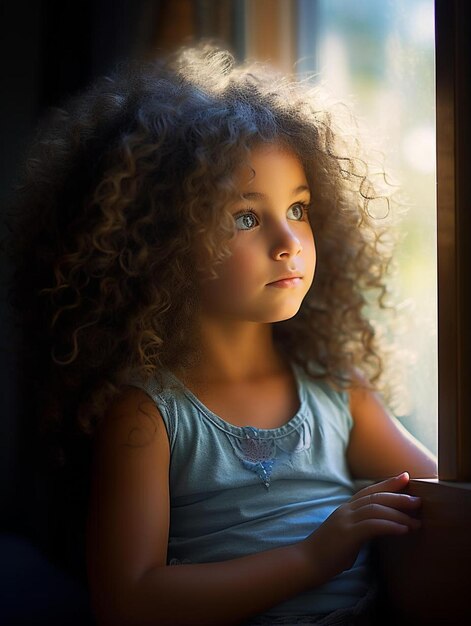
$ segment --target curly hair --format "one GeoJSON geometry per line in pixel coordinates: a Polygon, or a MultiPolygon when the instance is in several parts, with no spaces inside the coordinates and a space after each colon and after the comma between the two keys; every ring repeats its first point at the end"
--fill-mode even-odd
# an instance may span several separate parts
{"type": "MultiPolygon", "coordinates": [[[[67,433],[92,434],[113,397],[120,392],[131,372],[158,379],[161,370],[192,361],[191,338],[197,304],[195,244],[205,249],[209,270],[228,255],[227,244],[234,232],[234,223],[227,207],[237,194],[233,174],[241,163],[250,163],[250,152],[257,144],[277,142],[291,150],[302,162],[312,193],[311,221],[315,235],[318,263],[314,282],[295,318],[274,324],[274,336],[280,350],[314,377],[321,377],[340,387],[353,384],[360,369],[372,386],[379,385],[384,368],[380,344],[370,311],[388,307],[386,282],[394,243],[389,219],[377,219],[377,209],[390,215],[391,195],[380,188],[361,153],[353,121],[344,107],[330,104],[320,88],[307,81],[294,82],[259,64],[236,65],[231,54],[208,45],[182,50],[164,60],[124,66],[111,78],[103,78],[44,119],[30,151],[24,182],[10,218],[11,252],[15,269],[10,296],[19,315],[39,400],[42,430],[58,432],[63,443],[67,433]]],[[[386,178],[380,169],[378,180],[386,178]]]]}

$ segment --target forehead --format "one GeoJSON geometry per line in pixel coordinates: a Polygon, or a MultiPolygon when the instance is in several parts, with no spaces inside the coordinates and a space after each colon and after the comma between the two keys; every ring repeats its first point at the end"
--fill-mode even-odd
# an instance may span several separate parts
{"type": "Polygon", "coordinates": [[[307,186],[307,182],[304,168],[298,156],[287,147],[277,144],[262,144],[253,148],[250,152],[248,161],[240,166],[235,173],[236,184],[240,189],[254,190],[261,186],[266,187],[289,185],[290,187],[307,186]]]}

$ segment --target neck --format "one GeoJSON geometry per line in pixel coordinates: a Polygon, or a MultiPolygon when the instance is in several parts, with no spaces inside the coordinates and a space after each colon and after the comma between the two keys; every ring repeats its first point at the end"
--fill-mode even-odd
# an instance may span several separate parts
{"type": "Polygon", "coordinates": [[[230,321],[216,321],[206,318],[202,318],[198,327],[197,340],[198,361],[196,365],[183,373],[184,378],[196,381],[203,380],[238,382],[277,373],[284,370],[286,366],[276,349],[274,344],[271,324],[266,324],[230,321]]]}

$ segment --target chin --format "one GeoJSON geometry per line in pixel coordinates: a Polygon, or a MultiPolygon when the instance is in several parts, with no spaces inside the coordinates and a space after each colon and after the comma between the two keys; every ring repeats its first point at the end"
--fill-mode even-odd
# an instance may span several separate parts
{"type": "Polygon", "coordinates": [[[299,306],[290,308],[291,309],[285,309],[284,311],[280,311],[279,314],[274,314],[269,317],[272,319],[267,320],[268,323],[272,323],[284,321],[293,318],[298,312],[300,308],[300,304],[299,306]]]}

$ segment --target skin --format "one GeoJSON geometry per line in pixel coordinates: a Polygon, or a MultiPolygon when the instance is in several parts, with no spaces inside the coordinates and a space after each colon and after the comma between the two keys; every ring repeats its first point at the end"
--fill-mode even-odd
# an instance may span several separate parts
{"type": "MultiPolygon", "coordinates": [[[[144,392],[130,386],[110,406],[96,434],[87,537],[87,559],[92,605],[99,625],[204,624],[236,624],[306,590],[322,584],[352,565],[363,543],[381,535],[401,535],[416,530],[421,524],[415,517],[421,501],[402,493],[410,476],[436,476],[436,460],[387,413],[378,396],[364,388],[360,373],[349,397],[353,423],[347,457],[353,477],[387,478],[362,490],[333,512],[320,527],[299,543],[223,562],[174,566],[166,566],[170,511],[169,474],[170,448],[165,426],[157,408],[144,392]],[[127,447],[130,432],[148,445],[127,447]]],[[[200,278],[204,304],[198,323],[200,363],[194,370],[178,371],[178,375],[210,409],[234,425],[246,425],[244,415],[250,415],[250,424],[263,428],[273,428],[287,422],[297,410],[298,400],[291,370],[277,353],[272,338],[271,323],[295,315],[311,283],[316,263],[314,236],[305,214],[301,220],[293,204],[310,201],[305,176],[297,157],[278,146],[261,146],[252,151],[251,162],[255,175],[242,167],[237,174],[243,200],[232,209],[240,227],[231,243],[232,256],[218,268],[218,279],[200,278]],[[303,278],[285,287],[268,285],[294,267],[303,278]],[[246,215],[253,211],[257,224],[246,215]]]]}
{"type": "Polygon", "coordinates": [[[231,256],[217,267],[218,279],[202,279],[201,289],[204,309],[201,321],[205,331],[211,326],[226,327],[232,333],[234,328],[246,328],[249,323],[256,324],[254,331],[262,337],[268,327],[262,325],[291,318],[296,314],[313,280],[316,261],[315,244],[307,210],[310,200],[310,192],[303,168],[294,155],[276,146],[268,145],[253,151],[251,161],[255,176],[249,167],[242,167],[235,179],[243,197],[231,209],[238,230],[229,245],[231,256]],[[285,276],[299,277],[289,281],[273,282],[285,276]]]}
{"type": "Polygon", "coordinates": [[[238,230],[229,245],[231,256],[217,267],[218,278],[200,277],[203,306],[198,325],[198,350],[200,357],[197,369],[177,372],[178,376],[211,410],[235,425],[248,425],[244,416],[250,416],[250,424],[262,428],[272,428],[282,425],[296,413],[298,406],[296,386],[290,369],[278,354],[273,343],[271,322],[283,320],[296,314],[313,280],[316,261],[314,237],[309,221],[307,207],[310,201],[310,193],[303,168],[295,156],[277,146],[268,145],[253,151],[249,167],[241,168],[236,176],[242,199],[231,207],[238,230]],[[272,284],[277,279],[291,275],[296,276],[296,280],[272,284]]]}

